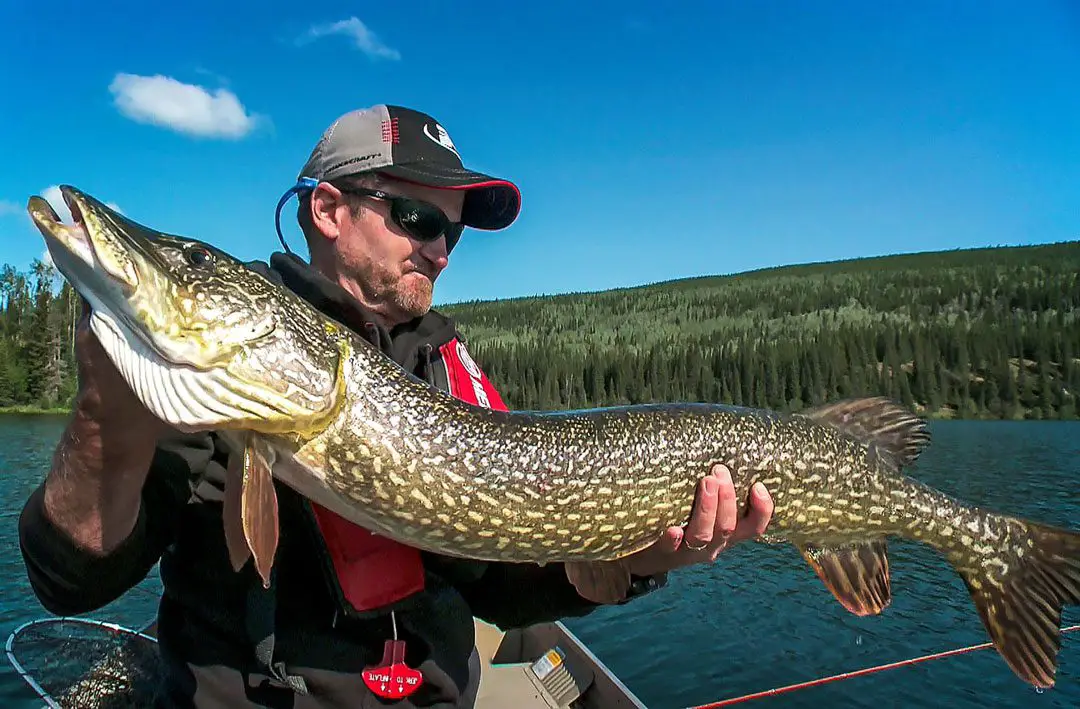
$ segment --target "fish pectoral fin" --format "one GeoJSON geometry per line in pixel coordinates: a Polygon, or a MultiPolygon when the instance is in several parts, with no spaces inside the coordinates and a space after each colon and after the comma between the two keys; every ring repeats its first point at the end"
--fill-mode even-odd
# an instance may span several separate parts
{"type": "Polygon", "coordinates": [[[799,546],[801,553],[829,590],[848,611],[859,616],[875,615],[880,613],[891,603],[891,592],[886,540],[877,540],[840,546],[804,544],[799,546]]]}
{"type": "Polygon", "coordinates": [[[248,434],[243,454],[242,473],[241,513],[243,537],[254,559],[255,566],[266,588],[270,585],[270,573],[279,540],[278,502],[272,476],[273,454],[254,434],[248,434]]]}
{"type": "Polygon", "coordinates": [[[241,513],[243,486],[243,455],[229,455],[225,476],[223,507],[222,513],[226,546],[230,563],[234,571],[240,571],[252,555],[246,539],[241,513]]]}
{"type": "Polygon", "coordinates": [[[1061,640],[1062,607],[1080,604],[1080,533],[1020,520],[1026,528],[1030,545],[1022,554],[1001,555],[1007,565],[1002,575],[1002,564],[986,564],[984,558],[958,550],[950,550],[954,566],[966,585],[986,629],[996,649],[1017,676],[1036,687],[1048,689],[1054,686],[1061,640]]]}
{"type": "Polygon", "coordinates": [[[901,467],[910,466],[931,441],[926,421],[913,413],[899,403],[884,397],[861,397],[833,402],[803,410],[798,414],[820,423],[832,426],[862,443],[886,452],[901,467]]]}

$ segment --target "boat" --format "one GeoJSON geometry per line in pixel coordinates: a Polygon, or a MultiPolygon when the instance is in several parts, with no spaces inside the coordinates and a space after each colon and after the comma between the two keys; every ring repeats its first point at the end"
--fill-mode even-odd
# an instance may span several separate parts
{"type": "Polygon", "coordinates": [[[504,631],[475,618],[476,644],[482,663],[481,680],[476,709],[504,709],[509,706],[518,709],[648,709],[562,622],[557,621],[504,631]]]}
{"type": "MultiPolygon", "coordinates": [[[[7,659],[25,681],[50,709],[96,709],[147,706],[146,694],[152,691],[157,662],[156,622],[137,630],[107,622],[79,617],[49,617],[31,621],[14,630],[7,640],[7,659]],[[72,658],[85,657],[86,645],[96,649],[96,660],[75,663],[85,668],[71,676],[72,658]]],[[[481,664],[481,680],[474,709],[647,709],[640,699],[559,620],[505,631],[474,617],[477,648],[481,664]]]]}

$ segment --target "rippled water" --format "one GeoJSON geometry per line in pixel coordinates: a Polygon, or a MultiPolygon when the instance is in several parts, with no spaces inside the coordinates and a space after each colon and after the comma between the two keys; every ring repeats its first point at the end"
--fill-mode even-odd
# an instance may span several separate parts
{"type": "MultiPolygon", "coordinates": [[[[894,602],[881,617],[860,619],[845,612],[791,547],[747,544],[728,552],[716,565],[675,572],[667,589],[624,607],[603,609],[567,624],[652,709],[677,709],[983,642],[988,640],[962,582],[936,553],[919,545],[894,540],[890,547],[894,602]]],[[[1080,423],[944,422],[933,424],[935,442],[911,474],[950,493],[989,507],[1080,529],[1080,423]]],[[[814,707],[1023,707],[1030,709],[1080,707],[1080,632],[1064,635],[1057,689],[1039,694],[1017,680],[993,649],[881,672],[738,705],[747,708],[814,707]]],[[[25,498],[40,479],[63,421],[55,418],[7,417],[0,419],[0,469],[4,471],[0,542],[9,552],[0,558],[0,637],[6,637],[17,625],[46,614],[30,593],[17,547],[17,515],[25,498]]],[[[138,626],[153,616],[155,577],[142,588],[92,616],[138,626]]],[[[40,706],[8,664],[0,667],[0,706],[16,708],[40,706]]],[[[1070,609],[1063,624],[1080,624],[1080,612],[1070,609]]]]}

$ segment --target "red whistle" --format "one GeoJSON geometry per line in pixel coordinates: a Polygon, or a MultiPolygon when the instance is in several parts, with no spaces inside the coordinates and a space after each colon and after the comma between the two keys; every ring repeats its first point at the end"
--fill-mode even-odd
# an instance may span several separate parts
{"type": "Polygon", "coordinates": [[[393,699],[409,696],[419,688],[423,681],[422,673],[418,670],[408,667],[404,662],[406,646],[404,640],[387,640],[384,646],[384,655],[379,665],[366,667],[362,674],[363,682],[373,693],[382,698],[393,699]]]}

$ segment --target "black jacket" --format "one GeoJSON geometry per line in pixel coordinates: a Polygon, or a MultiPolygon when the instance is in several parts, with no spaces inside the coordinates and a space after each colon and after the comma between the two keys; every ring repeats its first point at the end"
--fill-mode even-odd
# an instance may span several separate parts
{"type": "MultiPolygon", "coordinates": [[[[49,612],[69,615],[97,610],[139,583],[159,560],[164,590],[158,613],[158,637],[169,668],[160,707],[239,707],[251,704],[299,709],[383,706],[365,687],[358,673],[381,659],[385,642],[392,635],[388,614],[356,619],[342,617],[314,544],[302,498],[285,485],[277,484],[282,532],[275,564],[274,658],[305,681],[309,694],[297,696],[272,679],[256,661],[245,625],[253,588],[261,587],[250,563],[238,574],[229,565],[223,533],[222,506],[225,455],[209,432],[160,442],[143,491],[142,505],[134,531],[121,546],[104,558],[79,551],[44,515],[40,486],[30,497],[20,518],[20,541],[29,579],[39,600],[49,612]]],[[[423,688],[395,707],[471,707],[478,680],[472,615],[506,628],[586,614],[597,606],[579,596],[567,579],[561,563],[545,566],[480,563],[425,554],[426,588],[397,613],[399,636],[408,643],[408,664],[424,672],[423,688]]],[[[307,299],[313,305],[369,339],[406,369],[446,390],[431,364],[441,344],[458,335],[452,322],[435,311],[389,332],[377,326],[346,292],[294,257],[275,253],[269,264],[252,264],[307,299]]]]}

